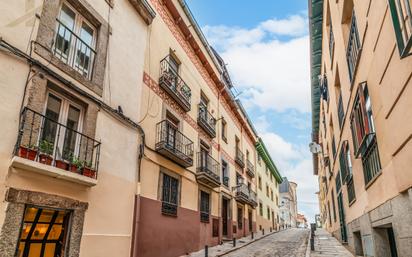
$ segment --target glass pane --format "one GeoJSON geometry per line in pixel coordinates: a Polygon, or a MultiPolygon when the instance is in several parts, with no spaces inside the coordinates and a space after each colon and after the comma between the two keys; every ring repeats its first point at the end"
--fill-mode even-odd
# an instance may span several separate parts
{"type": "Polygon", "coordinates": [[[42,210],[42,212],[39,219],[39,222],[50,222],[55,211],[53,210],[42,210]]]}
{"type": "Polygon", "coordinates": [[[80,116],[80,110],[70,105],[68,113],[68,119],[67,117],[66,127],[67,127],[64,140],[63,155],[64,159],[68,159],[72,156],[74,155],[74,150],[75,152],[77,134],[76,132],[78,129],[79,122],[80,116]]]}
{"type": "Polygon", "coordinates": [[[55,256],[55,252],[56,244],[54,243],[47,243],[45,246],[45,248],[44,257],[53,257],[55,256]]]}
{"type": "Polygon", "coordinates": [[[30,244],[30,248],[29,252],[28,257],[40,257],[41,252],[41,248],[42,244],[40,243],[32,243],[30,244]]]}
{"type": "Polygon", "coordinates": [[[26,239],[30,230],[32,226],[32,224],[28,223],[24,223],[23,226],[21,234],[21,239],[26,239]]]}
{"type": "Polygon", "coordinates": [[[78,68],[83,74],[84,75],[88,75],[92,56],[93,31],[93,29],[85,23],[83,23],[81,28],[80,35],[79,34],[80,39],[76,44],[76,68],[78,68]]]}
{"type": "Polygon", "coordinates": [[[92,47],[93,39],[93,34],[94,34],[93,30],[90,26],[83,22],[82,27],[80,32],[80,36],[81,40],[85,43],[90,47],[92,47]]]}
{"type": "Polygon", "coordinates": [[[43,127],[43,131],[42,135],[41,140],[46,140],[49,142],[54,144],[57,128],[57,123],[56,123],[59,119],[60,110],[61,104],[61,100],[58,98],[50,94],[48,100],[45,116],[46,116],[43,127]]]}
{"type": "Polygon", "coordinates": [[[37,209],[36,208],[28,207],[30,208],[26,208],[25,216],[24,221],[29,222],[33,222],[35,218],[37,211],[37,209]]]}
{"type": "Polygon", "coordinates": [[[51,229],[47,239],[50,240],[58,240],[63,230],[63,226],[61,225],[53,225],[52,229],[51,229]]]}
{"type": "Polygon", "coordinates": [[[169,56],[169,63],[171,70],[174,74],[177,74],[178,72],[179,65],[177,61],[171,56],[169,56]]]}
{"type": "Polygon", "coordinates": [[[70,8],[63,4],[60,14],[60,16],[59,18],[62,23],[71,30],[73,31],[74,27],[75,18],[75,14],[70,8]]]}
{"type": "Polygon", "coordinates": [[[37,224],[33,233],[30,239],[33,240],[43,240],[44,237],[48,229],[49,225],[47,224],[37,224]]]}
{"type": "Polygon", "coordinates": [[[22,242],[19,244],[17,255],[17,257],[22,257],[23,255],[24,248],[25,244],[26,243],[22,242]]]}
{"type": "Polygon", "coordinates": [[[67,212],[63,211],[59,211],[59,213],[56,219],[55,223],[63,224],[62,223],[64,222],[64,218],[67,214],[67,212]]]}

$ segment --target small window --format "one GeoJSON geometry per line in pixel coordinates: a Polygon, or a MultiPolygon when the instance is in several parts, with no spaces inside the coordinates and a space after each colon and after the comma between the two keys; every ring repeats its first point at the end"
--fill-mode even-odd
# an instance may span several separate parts
{"type": "Polygon", "coordinates": [[[23,224],[20,233],[17,256],[21,257],[38,256],[65,256],[67,251],[66,246],[68,237],[70,218],[70,212],[66,210],[58,210],[33,207],[26,207],[24,217],[23,224]]]}
{"type": "Polygon", "coordinates": [[[227,142],[227,123],[222,117],[222,129],[221,133],[222,135],[222,139],[226,144],[227,142]]]}
{"type": "Polygon", "coordinates": [[[241,174],[237,173],[236,174],[236,179],[237,185],[239,185],[243,184],[244,179],[243,178],[241,174]]]}
{"type": "Polygon", "coordinates": [[[266,185],[266,196],[269,197],[269,187],[270,186],[266,185]]]}
{"type": "Polygon", "coordinates": [[[95,47],[97,35],[97,29],[90,23],[79,13],[67,3],[63,3],[57,20],[56,37],[53,50],[54,51],[54,55],[62,61],[69,65],[85,77],[89,79],[91,78],[92,68],[96,53],[95,51],[95,47]]]}
{"type": "Polygon", "coordinates": [[[176,216],[177,215],[177,211],[179,195],[179,181],[178,179],[168,175],[164,173],[162,173],[162,199],[161,197],[162,203],[162,213],[166,215],[176,216]]]}
{"type": "Polygon", "coordinates": [[[411,7],[412,5],[410,0],[389,0],[389,5],[391,12],[394,29],[399,52],[401,58],[411,55],[412,39],[412,11],[411,7]]]}
{"type": "Polygon", "coordinates": [[[258,163],[261,167],[262,162],[261,164],[262,159],[260,154],[256,155],[258,156],[258,163]]]}
{"type": "Polygon", "coordinates": [[[222,178],[223,182],[222,180],[224,186],[228,187],[229,185],[229,176],[228,163],[226,161],[222,160],[222,178]]]}
{"type": "Polygon", "coordinates": [[[259,175],[258,180],[258,185],[260,190],[262,190],[262,179],[259,175]]]}
{"type": "Polygon", "coordinates": [[[263,205],[260,201],[259,203],[259,212],[260,216],[263,216],[263,205]]]}
{"type": "Polygon", "coordinates": [[[268,205],[267,208],[267,219],[270,219],[270,209],[268,205]]]}
{"type": "Polygon", "coordinates": [[[209,194],[203,191],[200,191],[200,216],[201,222],[209,223],[210,209],[210,198],[209,194]]]}
{"type": "Polygon", "coordinates": [[[237,218],[238,228],[239,230],[243,229],[243,209],[240,207],[238,207],[237,210],[237,218]]]}

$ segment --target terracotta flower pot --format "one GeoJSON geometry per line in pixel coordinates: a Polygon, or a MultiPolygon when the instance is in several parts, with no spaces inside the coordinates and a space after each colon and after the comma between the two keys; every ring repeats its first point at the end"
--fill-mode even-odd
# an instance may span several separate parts
{"type": "Polygon", "coordinates": [[[91,178],[96,178],[96,171],[90,168],[86,167],[83,170],[83,175],[91,178]]]}
{"type": "Polygon", "coordinates": [[[35,159],[37,154],[37,150],[30,149],[26,147],[20,145],[18,155],[21,157],[34,161],[35,159]]]}
{"type": "Polygon", "coordinates": [[[55,164],[56,167],[64,170],[68,170],[68,163],[62,160],[57,160],[56,159],[55,164]]]}
{"type": "Polygon", "coordinates": [[[39,157],[39,162],[43,164],[50,165],[52,164],[53,158],[51,156],[44,154],[40,154],[39,157]]]}
{"type": "Polygon", "coordinates": [[[77,166],[73,164],[70,165],[70,170],[71,172],[79,174],[79,171],[77,166]]]}

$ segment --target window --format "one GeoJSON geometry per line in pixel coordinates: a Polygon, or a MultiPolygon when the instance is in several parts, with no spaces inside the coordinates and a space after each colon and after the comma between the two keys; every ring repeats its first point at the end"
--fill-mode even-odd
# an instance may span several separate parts
{"type": "Polygon", "coordinates": [[[262,179],[259,175],[258,180],[258,186],[261,191],[262,189],[262,179]]]}
{"type": "Polygon", "coordinates": [[[243,184],[243,179],[242,175],[241,175],[238,173],[236,173],[236,181],[237,185],[239,185],[243,184]]]}
{"type": "Polygon", "coordinates": [[[335,205],[335,201],[334,192],[332,188],[331,194],[332,198],[332,202],[333,212],[334,222],[338,221],[337,220],[335,205]]]}
{"type": "Polygon", "coordinates": [[[226,144],[227,142],[227,124],[224,118],[222,118],[222,129],[221,133],[222,135],[222,139],[226,144]]]}
{"type": "Polygon", "coordinates": [[[240,207],[238,207],[237,210],[237,216],[238,228],[239,230],[243,229],[243,209],[240,207]]]}
{"type": "Polygon", "coordinates": [[[55,56],[73,68],[85,77],[89,79],[91,78],[92,68],[96,53],[94,49],[95,48],[97,33],[95,27],[90,23],[79,13],[72,7],[68,3],[64,3],[60,11],[57,21],[57,29],[55,42],[53,51],[55,56]]]}
{"type": "Polygon", "coordinates": [[[229,178],[228,163],[226,161],[222,160],[222,178],[223,182],[222,180],[224,186],[228,187],[229,185],[229,178]]]}
{"type": "Polygon", "coordinates": [[[261,165],[261,161],[262,161],[260,154],[257,155],[258,159],[258,164],[261,165]]]}
{"type": "Polygon", "coordinates": [[[340,164],[340,168],[342,172],[342,181],[344,181],[344,182],[352,176],[352,164],[350,154],[348,141],[344,141],[342,144],[342,145],[339,158],[340,164]]]}
{"type": "Polygon", "coordinates": [[[330,58],[332,61],[333,57],[334,47],[335,44],[333,30],[332,22],[330,13],[329,4],[328,5],[328,18],[329,36],[329,50],[330,58]]]}
{"type": "Polygon", "coordinates": [[[260,216],[263,216],[263,205],[260,201],[259,203],[259,212],[260,216]]]}
{"type": "Polygon", "coordinates": [[[40,256],[66,256],[66,247],[68,236],[68,227],[70,220],[70,212],[65,210],[59,210],[31,207],[26,207],[23,222],[23,227],[21,228],[17,256],[21,257],[40,256]]]}
{"type": "Polygon", "coordinates": [[[351,117],[351,125],[352,135],[355,151],[355,156],[357,157],[361,156],[363,166],[365,183],[366,185],[381,172],[381,166],[378,148],[376,139],[374,122],[371,104],[371,101],[366,83],[363,83],[359,85],[355,99],[351,117]]]}
{"type": "Polygon", "coordinates": [[[401,58],[405,57],[411,54],[412,40],[412,14],[411,5],[412,5],[410,0],[389,0],[389,5],[391,12],[394,29],[397,43],[399,52],[401,58]]]}
{"type": "Polygon", "coordinates": [[[328,208],[328,215],[330,227],[332,225],[331,214],[330,207],[330,203],[328,200],[327,204],[328,208]]]}
{"type": "Polygon", "coordinates": [[[345,116],[343,103],[341,85],[340,86],[339,70],[337,69],[335,86],[336,98],[338,114],[339,127],[341,130],[344,122],[344,116],[345,116]]]}
{"type": "Polygon", "coordinates": [[[329,101],[328,81],[326,74],[319,76],[319,81],[321,96],[322,99],[328,103],[329,101]]]}
{"type": "Polygon", "coordinates": [[[274,198],[273,199],[274,194],[273,196],[273,190],[270,190],[271,198],[272,202],[274,198]]]}
{"type": "Polygon", "coordinates": [[[162,173],[162,199],[161,197],[162,203],[162,213],[166,215],[176,216],[177,214],[177,210],[179,194],[179,180],[176,178],[168,175],[164,173],[162,173]]]}
{"type": "Polygon", "coordinates": [[[266,185],[266,196],[269,197],[269,187],[270,186],[266,185]]]}
{"type": "Polygon", "coordinates": [[[84,140],[77,131],[80,131],[82,127],[83,110],[81,106],[53,92],[49,92],[44,115],[46,118],[43,124],[43,128],[40,139],[39,148],[43,148],[46,143],[50,145],[52,149],[48,150],[49,154],[57,155],[61,159],[72,161],[73,158],[79,159],[80,155],[79,143],[84,140]],[[60,127],[59,123],[64,125],[60,127]],[[54,151],[58,151],[55,154],[54,151]]]}
{"type": "Polygon", "coordinates": [[[268,205],[267,208],[267,219],[270,219],[270,209],[268,205]]]}
{"type": "Polygon", "coordinates": [[[348,42],[346,56],[349,73],[350,81],[352,82],[354,78],[356,66],[357,66],[359,52],[360,50],[360,42],[357,25],[355,13],[353,9],[350,25],[349,37],[348,42]]]}
{"type": "Polygon", "coordinates": [[[204,222],[209,223],[210,205],[210,198],[209,194],[203,191],[200,191],[200,216],[201,222],[204,222]]]}
{"type": "Polygon", "coordinates": [[[276,205],[279,206],[279,200],[277,195],[276,198],[276,205]]]}

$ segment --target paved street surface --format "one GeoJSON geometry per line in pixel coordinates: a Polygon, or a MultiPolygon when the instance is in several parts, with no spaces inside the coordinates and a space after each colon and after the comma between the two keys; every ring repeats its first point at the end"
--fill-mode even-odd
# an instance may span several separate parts
{"type": "MultiPolygon", "coordinates": [[[[228,242],[224,243],[224,244],[209,248],[209,257],[215,257],[219,256],[230,257],[303,257],[305,256],[307,241],[309,234],[309,230],[303,229],[289,229],[263,236],[261,232],[258,232],[253,241],[250,236],[237,240],[237,245],[234,249],[232,243],[228,242]]],[[[190,254],[189,257],[204,257],[205,255],[204,250],[190,254]]]]}
{"type": "Polygon", "coordinates": [[[294,229],[290,229],[276,233],[262,239],[252,243],[238,250],[223,256],[232,257],[304,257],[306,252],[308,235],[309,235],[309,230],[301,229],[296,229],[292,228],[294,229]]]}
{"type": "Polygon", "coordinates": [[[353,256],[345,247],[341,245],[339,241],[323,229],[318,228],[315,232],[315,251],[311,251],[311,257],[353,257],[353,256]]]}

